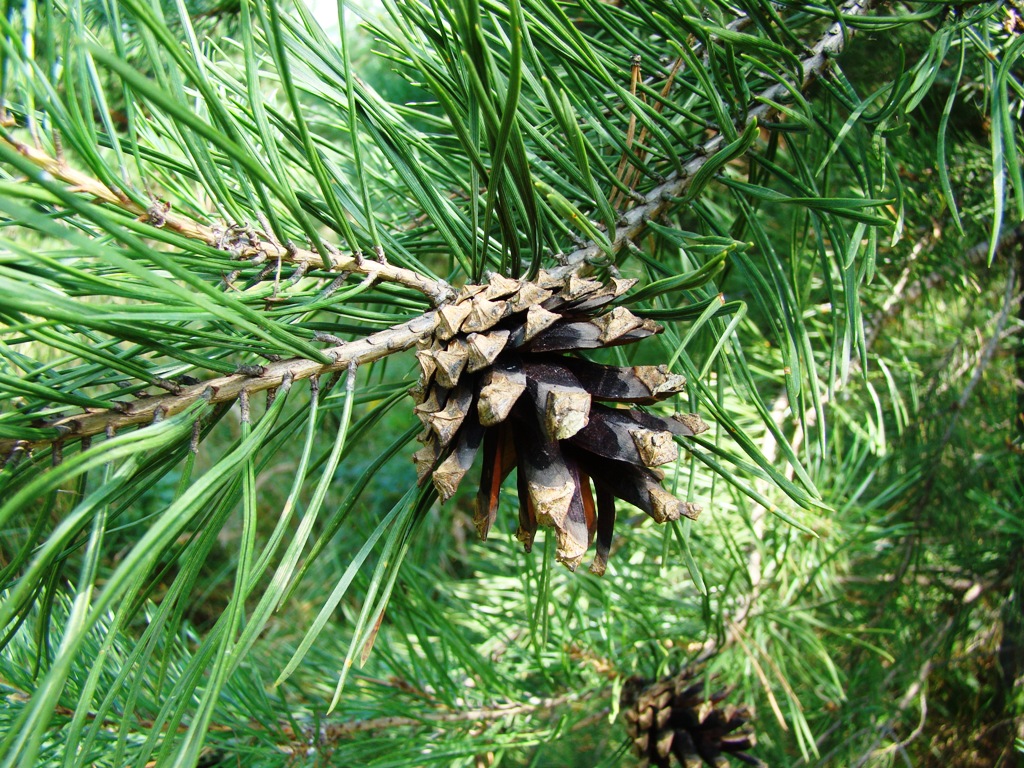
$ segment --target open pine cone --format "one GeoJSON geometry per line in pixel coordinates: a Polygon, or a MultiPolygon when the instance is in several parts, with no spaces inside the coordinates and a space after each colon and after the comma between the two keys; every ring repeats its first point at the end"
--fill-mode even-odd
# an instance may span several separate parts
{"type": "Polygon", "coordinates": [[[552,526],[556,531],[558,560],[575,570],[596,534],[597,546],[592,572],[604,573],[611,543],[617,497],[640,508],[658,522],[699,515],[701,507],[677,499],[660,486],[661,474],[652,468],[677,460],[679,450],[672,436],[694,436],[708,427],[697,415],[681,414],[667,419],[635,409],[614,408],[594,402],[651,403],[682,391],[686,380],[661,366],[614,367],[595,364],[572,352],[630,343],[660,332],[661,327],[620,307],[604,310],[636,281],[614,280],[609,284],[573,276],[560,280],[542,271],[537,281],[521,281],[494,275],[486,285],[466,285],[454,301],[441,307],[433,340],[417,352],[421,373],[415,410],[425,427],[419,438],[424,446],[413,455],[421,484],[430,476],[443,501],[451,497],[482,447],[484,460],[474,525],[485,540],[495,520],[501,483],[516,466],[520,507],[518,537],[530,551],[538,525],[552,526]]]}
{"type": "Polygon", "coordinates": [[[765,767],[763,762],[747,753],[757,742],[750,724],[753,716],[747,707],[723,704],[727,692],[718,692],[706,699],[704,692],[704,684],[697,671],[685,670],[678,675],[653,683],[637,679],[630,680],[624,688],[621,699],[628,732],[643,766],[671,768],[674,756],[681,768],[697,768],[706,765],[722,768],[730,764],[729,758],[734,758],[744,764],[765,767]]]}

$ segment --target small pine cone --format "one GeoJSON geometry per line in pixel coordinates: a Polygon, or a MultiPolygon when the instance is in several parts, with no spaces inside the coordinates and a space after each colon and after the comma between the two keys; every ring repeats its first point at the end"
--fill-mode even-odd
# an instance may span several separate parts
{"type": "Polygon", "coordinates": [[[623,689],[621,703],[628,732],[642,765],[670,768],[674,761],[683,768],[699,768],[704,765],[722,768],[729,765],[731,757],[744,764],[764,767],[765,763],[746,753],[757,743],[752,728],[753,713],[745,706],[735,706],[723,703],[728,693],[722,691],[705,698],[704,684],[697,671],[685,670],[678,675],[652,683],[634,677],[623,689]]]}
{"type": "Polygon", "coordinates": [[[518,537],[529,552],[538,526],[555,528],[558,559],[574,570],[596,537],[597,545],[592,571],[603,574],[611,544],[616,497],[637,506],[658,522],[699,515],[700,506],[678,500],[661,487],[657,466],[675,461],[679,452],[674,436],[690,437],[708,428],[694,413],[665,418],[634,409],[609,407],[596,401],[626,404],[649,404],[681,392],[686,380],[663,366],[614,367],[596,364],[576,355],[578,351],[631,343],[661,332],[660,326],[621,307],[607,308],[636,281],[614,280],[609,284],[573,276],[561,280],[543,272],[532,282],[493,275],[487,284],[464,286],[453,301],[439,308],[436,334],[417,351],[421,377],[413,393],[424,430],[418,438],[423,445],[413,456],[421,484],[430,478],[444,501],[453,495],[481,450],[484,460],[474,522],[484,540],[495,522],[500,485],[513,468],[517,469],[520,509],[518,537]]]}

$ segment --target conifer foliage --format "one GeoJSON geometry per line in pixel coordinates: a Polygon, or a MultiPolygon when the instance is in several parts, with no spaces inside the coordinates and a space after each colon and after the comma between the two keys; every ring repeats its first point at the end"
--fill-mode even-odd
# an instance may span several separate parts
{"type": "Polygon", "coordinates": [[[965,429],[977,387],[991,385],[993,410],[1012,399],[1016,307],[1024,201],[1020,157],[1024,25],[1015,1],[966,4],[726,0],[386,0],[364,9],[342,0],[336,26],[295,0],[29,0],[2,4],[0,38],[0,766],[624,765],[636,755],[652,764],[866,765],[927,741],[926,684],[937,653],[996,642],[977,628],[1005,621],[1009,660],[1022,577],[1010,554],[1024,536],[1010,507],[1020,435],[965,429]],[[972,499],[991,546],[974,552],[975,532],[928,520],[937,498],[972,499]],[[906,620],[906,605],[938,606],[948,622],[906,620]]]}

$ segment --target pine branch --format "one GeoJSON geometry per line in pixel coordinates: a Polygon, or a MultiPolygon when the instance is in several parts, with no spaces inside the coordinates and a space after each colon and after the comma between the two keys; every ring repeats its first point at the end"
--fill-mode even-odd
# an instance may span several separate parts
{"type": "Polygon", "coordinates": [[[131,200],[121,191],[107,186],[98,180],[67,165],[66,161],[4,135],[0,140],[34,165],[57,179],[66,183],[71,190],[99,202],[115,206],[158,228],[165,228],[218,249],[232,252],[238,260],[265,261],[296,264],[303,272],[311,269],[358,273],[411,288],[427,296],[436,307],[453,297],[454,292],[447,282],[426,277],[414,271],[389,264],[382,249],[376,248],[376,260],[366,258],[360,253],[345,255],[334,251],[329,266],[316,251],[278,243],[262,232],[256,237],[240,238],[233,236],[233,228],[222,228],[201,224],[171,211],[168,204],[156,201],[146,209],[131,200]]]}
{"type": "MultiPolygon", "coordinates": [[[[613,251],[632,246],[644,233],[648,222],[661,216],[689,187],[698,171],[723,147],[726,138],[720,133],[703,144],[696,155],[684,168],[685,175],[673,174],[663,183],[647,194],[644,203],[624,214],[625,223],[618,229],[613,251]]],[[[748,573],[752,586],[729,620],[729,629],[723,643],[710,637],[695,659],[697,663],[709,659],[727,646],[738,642],[766,584],[759,554],[755,547],[748,555],[748,573]]],[[[825,75],[830,59],[839,54],[855,31],[840,21],[835,21],[802,60],[803,76],[799,89],[804,90],[815,78],[825,75]]],[[[754,120],[766,121],[772,119],[776,111],[770,104],[789,92],[781,82],[758,95],[752,101],[758,104],[748,110],[744,124],[754,120]]],[[[579,271],[592,260],[600,257],[604,250],[597,244],[589,244],[567,255],[564,270],[579,271]]],[[[842,16],[856,16],[865,14],[875,6],[875,0],[849,0],[837,9],[842,16]]],[[[777,424],[790,412],[784,394],[776,402],[772,412],[777,424]]],[[[763,534],[766,511],[762,505],[756,505],[752,525],[763,534]]],[[[763,447],[763,453],[771,459],[775,458],[777,445],[770,431],[763,447]]]]}
{"type": "MultiPolygon", "coordinates": [[[[647,222],[658,219],[688,190],[698,173],[725,145],[726,137],[720,132],[697,148],[695,155],[683,168],[683,173],[671,172],[665,181],[650,191],[644,198],[644,202],[626,212],[616,230],[616,237],[611,246],[611,253],[618,253],[621,249],[631,247],[645,234],[647,222]]],[[[855,30],[849,28],[841,21],[835,21],[801,61],[803,72],[801,82],[793,84],[794,88],[802,91],[815,79],[825,74],[830,60],[840,53],[855,30]]],[[[751,99],[755,105],[749,108],[743,120],[737,121],[739,126],[749,126],[754,119],[766,124],[778,113],[771,103],[788,96],[790,90],[782,83],[778,83],[751,99]]],[[[565,256],[563,272],[578,270],[582,264],[601,259],[607,247],[592,241],[565,256]]],[[[836,10],[842,17],[863,15],[873,8],[877,0],[848,0],[836,10]]]]}
{"type": "MultiPolygon", "coordinates": [[[[915,244],[908,259],[908,263],[894,285],[890,295],[881,309],[867,325],[865,335],[866,347],[870,348],[879,335],[883,327],[895,317],[906,305],[915,303],[923,297],[929,295],[949,280],[949,271],[936,270],[909,284],[912,264],[925,249],[929,249],[940,240],[943,230],[937,223],[928,235],[915,244]]],[[[1024,223],[999,238],[993,250],[989,241],[981,241],[966,251],[964,265],[979,268],[986,265],[990,251],[998,256],[1024,242],[1024,223]]]]}
{"type": "MultiPolygon", "coordinates": [[[[324,721],[293,717],[275,723],[277,731],[289,739],[289,743],[277,745],[284,754],[305,753],[312,741],[324,748],[350,739],[359,734],[393,734],[399,728],[421,728],[427,725],[482,724],[523,716],[532,716],[553,711],[580,701],[582,697],[577,691],[558,696],[542,698],[535,697],[520,703],[506,703],[460,709],[452,708],[436,700],[430,702],[436,711],[420,713],[416,717],[386,716],[337,721],[324,721]]],[[[31,694],[8,681],[3,681],[10,694],[27,701],[31,694]]],[[[227,733],[235,730],[235,725],[224,723],[212,723],[209,731],[227,733]]],[[[259,730],[270,731],[269,723],[253,721],[249,725],[259,730]]],[[[75,713],[67,707],[57,706],[57,712],[70,719],[75,713]]],[[[103,728],[116,729],[118,723],[108,716],[103,723],[103,728]]],[[[611,689],[610,685],[590,695],[605,698],[611,689]]],[[[90,712],[86,717],[91,721],[95,719],[95,713],[90,712]]]]}
{"type": "MultiPolygon", "coordinates": [[[[988,365],[1004,329],[1014,298],[1012,290],[1018,277],[1012,265],[1004,294],[1003,306],[994,331],[978,359],[973,377],[952,409],[953,414],[940,442],[939,453],[948,444],[960,414],[988,365]]],[[[866,324],[869,329],[866,346],[869,350],[883,325],[894,317],[898,309],[916,301],[946,280],[946,275],[935,271],[915,283],[904,293],[909,273],[903,272],[891,298],[866,324]]],[[[746,551],[748,576],[752,587],[741,598],[729,623],[730,630],[723,645],[730,645],[744,631],[747,621],[770,582],[762,568],[761,554],[756,546],[746,551]]],[[[787,391],[783,388],[775,400],[771,412],[776,426],[780,428],[790,419],[791,410],[787,391]]],[[[966,253],[967,262],[978,267],[987,261],[990,245],[986,240],[970,248],[966,253]]],[[[797,424],[789,445],[797,452],[806,435],[800,424],[814,425],[815,411],[811,408],[797,424]]],[[[758,503],[751,511],[751,526],[758,541],[764,534],[767,510],[758,503]]],[[[1024,225],[1000,238],[996,248],[997,253],[1019,245],[1024,239],[1024,225]]],[[[933,230],[928,238],[922,238],[915,246],[910,257],[913,262],[924,249],[938,242],[941,231],[933,230]]],[[[763,454],[771,460],[776,459],[778,446],[773,434],[768,432],[761,446],[763,454]]],[[[697,659],[705,660],[722,651],[722,647],[712,638],[703,648],[697,659]]],[[[927,490],[918,505],[919,512],[930,498],[930,489],[935,474],[928,479],[927,490]]],[[[851,365],[851,374],[860,369],[860,360],[854,360],[851,365]]],[[[831,399],[827,393],[821,398],[825,404],[831,399]]]]}
{"type": "MultiPolygon", "coordinates": [[[[31,466],[0,475],[18,490],[35,477],[37,503],[4,503],[12,524],[24,518],[33,526],[27,532],[12,528],[17,559],[6,565],[21,598],[7,613],[19,619],[40,602],[30,591],[40,573],[57,573],[63,580],[82,554],[105,569],[85,571],[76,584],[63,582],[54,590],[61,597],[70,590],[89,634],[65,630],[64,643],[42,684],[25,680],[0,753],[30,745],[22,764],[35,764],[40,743],[66,744],[53,759],[83,761],[102,750],[108,730],[121,752],[105,761],[196,762],[205,732],[221,732],[214,760],[224,761],[265,749],[270,759],[291,763],[323,759],[365,763],[369,751],[380,750],[385,763],[419,764],[416,749],[453,742],[466,753],[489,742],[513,745],[504,757],[514,761],[550,718],[553,737],[568,721],[558,711],[594,711],[618,692],[568,663],[588,660],[607,623],[621,622],[624,655],[607,663],[612,677],[657,664],[688,664],[694,652],[715,662],[762,702],[768,699],[786,736],[769,739],[769,751],[797,741],[807,757],[830,714],[799,699],[818,695],[825,702],[840,702],[844,680],[844,642],[859,643],[860,625],[832,607],[837,574],[864,552],[865,532],[848,530],[866,496],[877,492],[868,482],[853,492],[875,458],[869,452],[861,467],[843,449],[851,443],[842,422],[815,446],[808,436],[826,433],[812,427],[872,347],[875,332],[917,287],[908,268],[886,302],[886,281],[871,283],[876,264],[885,265],[876,243],[890,219],[880,211],[885,191],[894,189],[899,221],[918,201],[900,193],[904,160],[893,150],[903,139],[882,123],[862,118],[879,105],[903,125],[907,104],[921,101],[932,84],[919,75],[937,71],[949,62],[941,47],[918,71],[858,73],[849,83],[829,59],[850,40],[842,17],[854,28],[916,26],[931,11],[858,20],[877,0],[837,0],[841,6],[737,8],[711,5],[704,19],[680,7],[666,25],[639,5],[582,4],[580,17],[551,18],[558,32],[580,33],[565,47],[527,40],[527,23],[540,34],[545,3],[510,12],[505,6],[482,6],[494,17],[481,25],[464,24],[440,2],[395,7],[396,66],[435,74],[438,94],[457,94],[456,107],[441,115],[436,104],[392,113],[387,98],[362,97],[347,53],[329,70],[316,57],[319,40],[309,30],[254,16],[236,51],[209,57],[191,39],[186,54],[215,76],[197,103],[211,106],[208,134],[224,135],[223,145],[252,147],[251,168],[234,166],[237,156],[184,124],[180,143],[169,112],[163,125],[154,124],[155,133],[111,130],[108,124],[90,163],[90,135],[53,122],[54,148],[16,133],[26,146],[4,137],[0,104],[0,152],[9,161],[4,179],[12,195],[8,230],[13,257],[0,265],[17,298],[16,285],[25,270],[24,307],[3,307],[11,317],[10,353],[4,353],[12,411],[0,423],[0,465],[38,448],[31,466]],[[669,477],[673,497],[685,491],[719,508],[711,527],[674,526],[684,562],[670,559],[669,541],[656,564],[646,535],[620,537],[616,544],[645,546],[610,574],[615,580],[594,593],[583,583],[542,571],[536,557],[510,572],[508,561],[483,568],[482,548],[461,558],[463,528],[468,530],[459,499],[448,507],[451,525],[433,525],[412,486],[386,516],[376,514],[408,467],[392,461],[408,447],[412,429],[393,440],[392,425],[373,435],[378,419],[403,416],[391,411],[419,346],[423,385],[433,351],[457,356],[443,341],[459,306],[439,267],[447,256],[474,283],[500,253],[503,266],[520,261],[523,242],[539,233],[532,253],[536,265],[557,253],[558,275],[568,281],[592,268],[648,270],[650,285],[621,301],[637,300],[653,320],[670,319],[660,340],[670,369],[688,374],[689,388],[679,398],[712,409],[718,435],[707,444],[709,473],[677,460],[669,477]],[[352,691],[353,708],[343,717],[319,719],[315,697],[297,712],[284,697],[221,696],[226,683],[251,683],[235,671],[272,664],[276,654],[254,657],[257,645],[326,649],[327,655],[298,655],[288,664],[306,669],[319,692],[324,669],[334,669],[329,628],[337,624],[338,611],[362,603],[351,640],[350,660],[367,653],[375,636],[387,650],[373,659],[375,679],[416,679],[417,689],[445,691],[464,669],[480,694],[472,704],[433,696],[377,696],[370,687],[352,691]],[[199,628],[203,645],[194,655],[190,633],[183,645],[156,646],[186,624],[214,612],[192,614],[189,599],[218,565],[223,544],[224,571],[235,578],[219,635],[199,628]],[[804,518],[815,530],[836,530],[852,536],[811,542],[768,519],[782,493],[810,490],[818,504],[835,503],[835,516],[804,518]],[[213,462],[189,460],[179,474],[180,450],[191,426],[197,441],[204,403],[241,404],[241,429],[213,435],[213,462]],[[244,101],[231,97],[248,94],[255,110],[263,73],[278,74],[302,99],[291,98],[291,111],[269,111],[259,126],[244,101]],[[122,432],[103,449],[138,440],[129,463],[86,451],[61,462],[64,441],[122,432]],[[702,578],[722,587],[707,597],[702,615],[696,598],[642,577],[687,566],[703,592],[702,578]],[[626,87],[620,83],[623,45],[634,41],[646,61],[656,60],[658,76],[626,87]],[[355,367],[403,351],[404,357],[374,368],[388,399],[355,390],[355,367]],[[536,698],[506,695],[521,688],[543,654],[562,657],[536,698]],[[535,182],[545,177],[579,214],[600,207],[599,223],[578,227],[535,182]],[[140,175],[174,189],[177,196],[121,181],[131,156],[111,162],[120,141],[140,165],[140,175]],[[316,396],[318,376],[348,370],[346,398],[326,402],[316,396]],[[541,77],[548,66],[553,89],[501,86],[518,82],[519,58],[502,37],[524,48],[522,70],[541,77]],[[318,238],[324,226],[361,228],[344,239],[356,253],[343,257],[318,238]],[[121,632],[135,616],[131,607],[158,596],[145,636],[121,632]],[[756,244],[720,257],[698,250],[693,241],[742,239],[756,244]],[[299,266],[285,292],[260,282],[283,262],[299,266]],[[310,378],[309,407],[283,396],[295,378],[310,378]],[[57,139],[71,140],[85,173],[67,167],[57,139]],[[426,565],[408,585],[396,581],[403,558],[426,565]],[[266,391],[267,415],[249,419],[248,395],[266,391]],[[720,313],[711,298],[720,290],[748,291],[720,313]],[[412,598],[381,624],[391,592],[412,598]],[[466,29],[484,29],[476,53],[465,54],[466,29]],[[216,378],[186,385],[173,377],[191,369],[216,378]],[[294,477],[290,489],[263,482],[280,469],[294,477]],[[396,292],[363,291],[378,279],[404,286],[396,292]],[[367,137],[373,145],[361,161],[348,142],[367,137]],[[225,733],[226,722],[252,734],[248,744],[225,733]],[[476,90],[454,76],[454,89],[445,75],[479,74],[476,90]],[[53,252],[46,247],[69,230],[68,250],[53,252]],[[235,355],[260,355],[267,365],[239,365],[235,355]],[[158,695],[150,698],[150,668],[160,668],[158,695]],[[176,413],[176,433],[159,443],[169,424],[159,422],[176,413]],[[839,342],[852,340],[865,356],[851,358],[839,342]],[[731,32],[757,18],[757,31],[732,37],[731,32]],[[535,213],[519,209],[533,199],[551,206],[535,213]],[[222,440],[242,436],[229,454],[218,450],[222,440]],[[470,125],[468,140],[455,140],[451,129],[470,125]],[[473,572],[471,591],[451,575],[473,572]],[[480,244],[481,231],[502,242],[492,248],[480,244]],[[280,518],[271,532],[266,513],[280,507],[280,518]],[[689,47],[674,54],[663,49],[673,39],[689,47]],[[862,318],[860,295],[878,310],[862,318]],[[245,275],[250,281],[240,295],[231,282],[245,275]],[[723,492],[722,477],[738,490],[736,499],[723,492]],[[237,78],[242,54],[250,87],[237,78]],[[785,375],[788,388],[764,403],[785,375]],[[431,35],[451,28],[450,46],[431,35]],[[698,267],[702,283],[678,272],[698,267]],[[636,638],[660,642],[653,655],[636,638]],[[328,291],[319,291],[317,281],[330,271],[328,291]],[[334,447],[323,444],[325,417],[334,447]],[[229,142],[234,125],[247,141],[229,142]],[[805,103],[799,92],[818,78],[805,103]],[[478,96],[489,111],[466,106],[478,96]],[[74,461],[96,458],[80,473],[74,461]],[[60,298],[49,312],[47,289],[60,298]],[[375,526],[371,536],[361,535],[366,520],[375,526]],[[573,611],[547,611],[550,606],[573,605],[573,611]],[[594,62],[570,55],[593,51],[594,62]],[[163,280],[165,293],[145,290],[163,280]],[[121,607],[108,627],[109,606],[121,607]],[[163,503],[174,480],[174,502],[163,503]],[[309,607],[324,603],[313,622],[309,607]],[[300,251],[288,241],[293,236],[307,248],[300,251]],[[784,581],[792,586],[780,593],[772,587],[784,581]],[[346,283],[345,290],[328,301],[331,291],[346,283]],[[38,255],[33,232],[44,238],[38,255]],[[416,229],[400,226],[410,214],[416,229]],[[830,616],[840,625],[836,633],[827,625],[830,616]],[[700,546],[699,566],[689,546],[700,546]],[[559,637],[580,637],[567,647],[559,637]],[[520,138],[517,127],[537,131],[520,138]]],[[[158,85],[133,58],[109,72],[138,71],[128,115],[145,128],[147,119],[161,120],[160,105],[183,104],[201,78],[184,71],[185,88],[158,85]]],[[[441,416],[431,417],[426,401],[414,408],[435,444],[442,428],[464,415],[458,400],[441,416]]],[[[102,100],[111,83],[96,84],[97,107],[80,113],[86,124],[105,120],[122,99],[102,100]]],[[[461,456],[473,448],[457,445],[445,460],[447,477],[467,465],[461,456]]],[[[85,78],[69,77],[57,100],[88,92],[85,78]]],[[[181,54],[180,37],[164,35],[161,52],[181,54]]],[[[42,96],[49,81],[28,71],[23,77],[42,96]]],[[[16,642],[43,646],[31,633],[11,629],[16,642]]],[[[573,738],[543,749],[582,750],[573,738]]],[[[19,113],[30,116],[46,114],[28,99],[19,113]]],[[[603,751],[611,730],[593,723],[603,751]]],[[[646,352],[620,355],[619,363],[644,361],[646,352]]],[[[954,21],[941,22],[933,38],[942,40],[954,21]]],[[[854,411],[849,423],[876,437],[854,411]]],[[[28,653],[12,644],[12,668],[28,653]]],[[[845,711],[830,720],[850,725],[854,718],[845,711]]],[[[520,522],[531,506],[520,491],[520,522]]],[[[464,392],[480,393],[475,380],[463,381],[464,392]]],[[[37,610],[46,620],[53,611],[44,599],[37,610]]],[[[544,300],[521,302],[534,309],[549,309],[544,300]]],[[[430,462],[416,463],[422,480],[430,462]]],[[[472,351],[484,358],[485,348],[474,344],[472,351]]],[[[254,675],[252,691],[266,685],[254,675]]]]}
{"type": "MultiPolygon", "coordinates": [[[[429,338],[438,322],[433,310],[406,323],[327,351],[336,361],[325,365],[297,357],[265,366],[259,376],[240,374],[192,385],[175,394],[141,399],[118,410],[98,411],[61,418],[47,425],[58,428],[60,436],[47,440],[0,440],[0,456],[10,457],[22,451],[60,441],[100,434],[175,414],[202,397],[209,397],[213,403],[235,400],[242,392],[253,393],[278,387],[286,377],[300,379],[344,369],[351,363],[362,364],[414,347],[417,342],[429,338]]],[[[166,211],[162,205],[146,211],[117,191],[73,169],[60,160],[7,137],[0,137],[29,161],[87,195],[219,248],[223,239],[214,229],[166,211]]],[[[660,217],[689,188],[699,172],[724,149],[725,137],[721,132],[704,143],[685,166],[683,175],[674,173],[647,195],[644,203],[626,212],[613,245],[613,252],[632,246],[645,233],[647,222],[660,217]]],[[[411,287],[427,295],[434,303],[450,301],[454,294],[447,282],[429,279],[415,272],[353,255],[332,264],[338,271],[355,271],[411,287]]],[[[801,89],[825,73],[830,60],[842,50],[853,30],[836,20],[803,58],[801,89]]],[[[324,268],[324,262],[317,253],[266,242],[249,248],[240,255],[251,258],[263,256],[324,268]]],[[[562,267],[552,270],[551,275],[561,277],[585,272],[590,262],[604,253],[603,247],[594,240],[565,257],[562,267]]],[[[769,104],[785,96],[789,90],[780,82],[757,95],[742,124],[772,119],[776,110],[769,104]]],[[[875,0],[849,0],[837,9],[842,16],[864,15],[873,7],[875,0]]]]}
{"type": "MultiPolygon", "coordinates": [[[[546,698],[518,704],[501,704],[492,706],[427,713],[413,717],[391,716],[346,721],[338,723],[320,724],[320,732],[323,739],[329,742],[335,742],[350,738],[357,733],[387,732],[397,728],[415,728],[429,724],[480,723],[496,721],[511,717],[534,714],[540,712],[556,710],[581,698],[576,692],[556,697],[546,698]]],[[[285,734],[292,734],[301,739],[304,734],[295,734],[290,726],[284,725],[283,730],[285,734]]]]}
{"type": "Polygon", "coordinates": [[[9,457],[15,453],[47,445],[52,442],[83,438],[103,433],[115,432],[128,426],[143,425],[179,413],[204,397],[212,404],[234,401],[244,393],[252,394],[280,387],[287,380],[300,380],[335,372],[381,359],[393,353],[407,350],[431,336],[437,324],[437,313],[432,311],[413,319],[359,340],[348,342],[323,350],[334,361],[326,365],[302,358],[293,358],[258,367],[258,371],[241,373],[209,380],[185,387],[173,394],[144,398],[123,405],[121,409],[101,410],[59,418],[45,426],[58,429],[59,437],[49,440],[30,441],[6,439],[0,440],[0,456],[9,457]]]}

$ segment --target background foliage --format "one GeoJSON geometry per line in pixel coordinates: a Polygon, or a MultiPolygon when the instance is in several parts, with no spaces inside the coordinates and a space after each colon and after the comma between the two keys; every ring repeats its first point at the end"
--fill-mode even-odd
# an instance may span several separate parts
{"type": "Polygon", "coordinates": [[[4,765],[622,765],[630,760],[617,697],[629,677],[660,678],[697,662],[733,700],[757,706],[758,755],[770,765],[1011,765],[1021,731],[1024,352],[1022,348],[1021,13],[1014,3],[598,2],[386,0],[380,9],[326,33],[306,8],[281,2],[62,1],[3,3],[0,168],[0,552],[4,765]],[[452,285],[562,265],[640,279],[628,306],[664,324],[663,335],[605,357],[617,363],[667,363],[691,382],[675,407],[701,413],[713,430],[691,443],[665,483],[707,509],[701,520],[658,527],[638,517],[619,524],[609,572],[601,579],[556,566],[550,539],[526,555],[513,541],[515,490],[502,505],[502,535],[476,541],[467,491],[440,507],[414,485],[411,354],[334,367],[323,350],[421,316],[452,285]],[[59,418],[84,412],[101,428],[85,439],[59,418]],[[292,360],[311,361],[303,376],[268,378],[292,360]]]}

